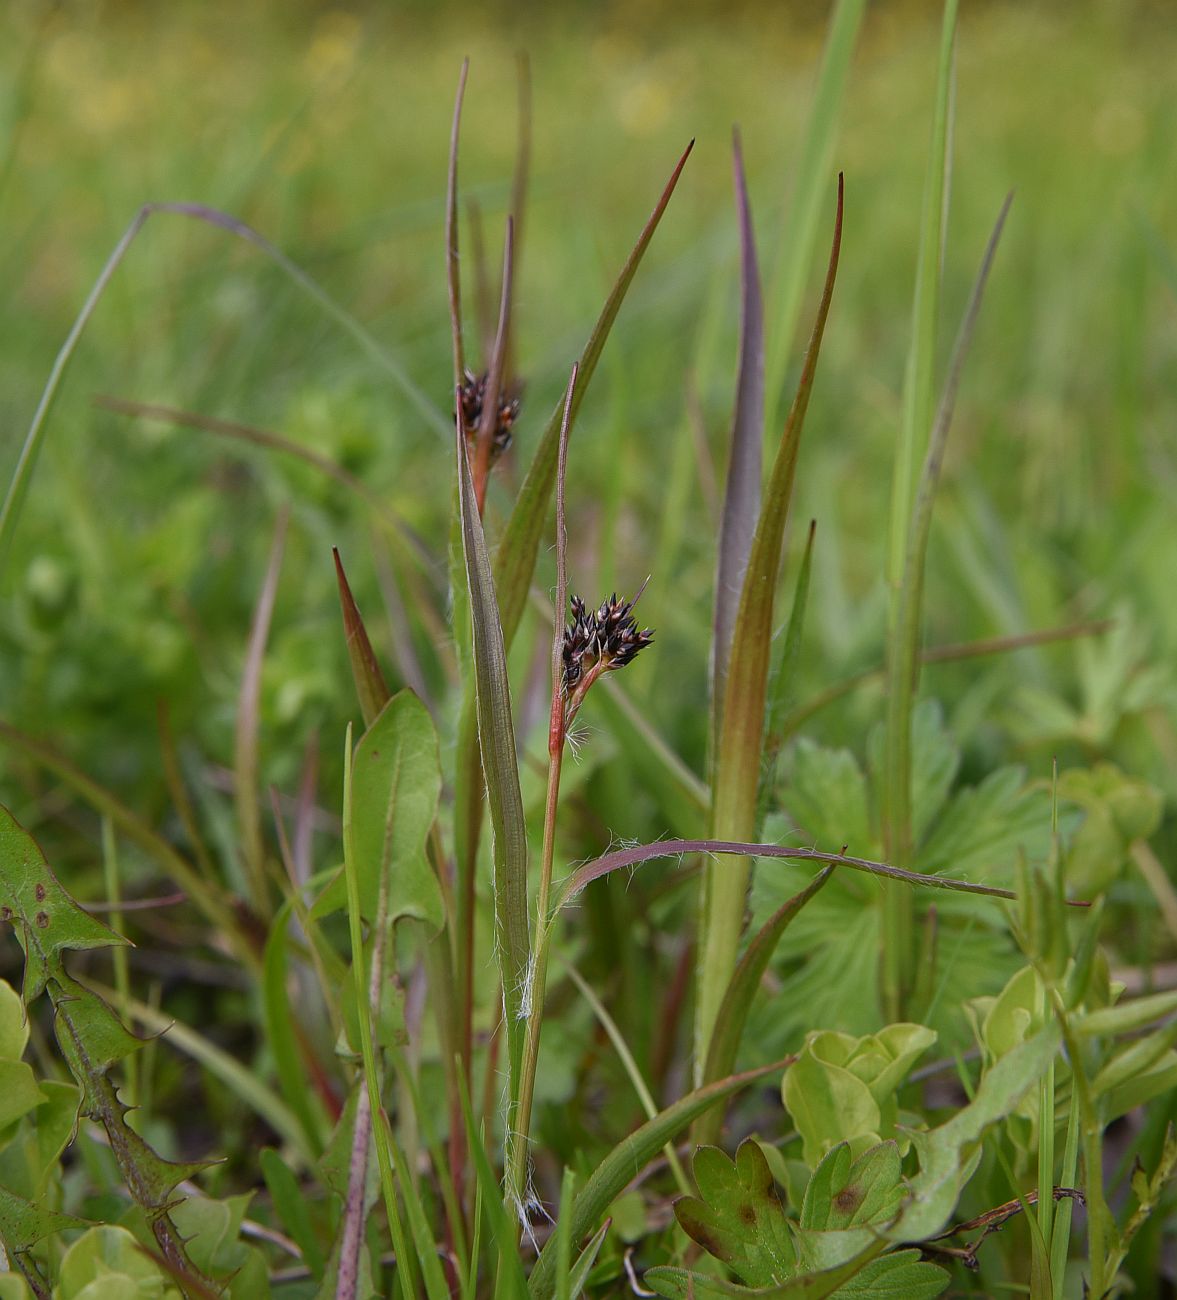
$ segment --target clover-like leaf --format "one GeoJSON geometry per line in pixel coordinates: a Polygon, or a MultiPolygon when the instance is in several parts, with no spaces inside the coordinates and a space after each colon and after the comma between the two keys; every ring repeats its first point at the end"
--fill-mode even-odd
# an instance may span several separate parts
{"type": "Polygon", "coordinates": [[[685,1197],[674,1204],[676,1219],[687,1234],[713,1256],[726,1264],[749,1286],[765,1286],[787,1280],[796,1265],[796,1253],[786,1215],[777,1195],[768,1163],[756,1139],[749,1138],[740,1144],[734,1161],[716,1147],[699,1147],[692,1168],[701,1197],[685,1197]]]}
{"type": "Polygon", "coordinates": [[[877,1145],[854,1160],[848,1143],[840,1143],[829,1151],[815,1170],[806,1189],[799,1224],[803,1230],[838,1231],[854,1227],[889,1222],[896,1216],[903,1194],[900,1156],[897,1143],[889,1141],[877,1145]]]}

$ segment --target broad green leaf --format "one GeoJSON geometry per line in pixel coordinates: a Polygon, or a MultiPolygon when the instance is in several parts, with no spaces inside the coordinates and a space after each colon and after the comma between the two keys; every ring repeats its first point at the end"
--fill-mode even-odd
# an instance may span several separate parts
{"type": "Polygon", "coordinates": [[[836,850],[845,844],[852,853],[871,853],[878,842],[871,828],[866,781],[856,758],[849,750],[825,748],[802,736],[792,748],[788,760],[788,781],[780,802],[797,828],[812,844],[836,850]]]}
{"type": "Polygon", "coordinates": [[[1172,1021],[1161,1028],[1131,1042],[1120,1050],[1105,1063],[1090,1083],[1091,1095],[1095,1100],[1113,1090],[1139,1080],[1158,1065],[1172,1050],[1177,1043],[1177,1021],[1172,1021]]]}
{"type": "MultiPolygon", "coordinates": [[[[781,1063],[776,1063],[729,1077],[689,1093],[648,1121],[619,1143],[596,1168],[575,1200],[572,1213],[572,1240],[579,1241],[595,1230],[609,1206],[638,1172],[670,1141],[715,1103],[781,1068],[781,1063]]],[[[555,1289],[556,1240],[554,1236],[542,1250],[529,1280],[529,1288],[533,1300],[549,1300],[555,1289]]]]}
{"type": "MultiPolygon", "coordinates": [[[[842,230],[843,186],[839,180],[833,239],[823,292],[795,395],[773,465],[746,565],[733,635],[715,756],[711,831],[716,839],[749,840],[755,833],[774,607],[784,534],[802,433],[837,272],[842,230]]],[[[720,869],[712,862],[706,863],[699,952],[695,1030],[696,1074],[701,1075],[719,1007],[735,964],[745,909],[750,860],[740,859],[720,869]]]]}
{"type": "MultiPolygon", "coordinates": [[[[391,698],[359,741],[354,758],[351,813],[362,914],[370,922],[377,916],[382,881],[386,881],[389,924],[406,915],[423,921],[436,931],[445,921],[439,884],[426,856],[425,845],[435,817],[441,786],[440,762],[437,735],[427,709],[407,688],[391,698]]],[[[318,918],[346,905],[346,882],[341,872],[324,891],[311,911],[318,918]]]]}
{"type": "Polygon", "coordinates": [[[796,1265],[796,1253],[786,1216],[777,1195],[771,1171],[756,1139],[748,1138],[740,1144],[734,1161],[716,1147],[704,1146],[697,1150],[692,1168],[700,1196],[680,1198],[674,1205],[675,1216],[683,1230],[710,1254],[724,1263],[748,1286],[764,1286],[786,1280],[796,1265]]]}
{"type": "Polygon", "coordinates": [[[190,1197],[174,1208],[172,1215],[185,1240],[186,1248],[193,1262],[208,1276],[229,1283],[225,1292],[232,1300],[262,1300],[270,1295],[269,1280],[264,1258],[257,1249],[246,1245],[240,1238],[242,1221],[254,1193],[250,1192],[220,1200],[203,1197],[190,1197]]]}
{"type": "MultiPolygon", "coordinates": [[[[113,1276],[126,1288],[121,1293],[129,1298],[137,1296],[178,1300],[180,1292],[168,1284],[166,1276],[154,1261],[147,1255],[134,1235],[123,1226],[103,1225],[88,1230],[69,1247],[62,1259],[58,1284],[62,1296],[72,1298],[83,1294],[84,1290],[113,1276]]],[[[111,1300],[118,1292],[110,1292],[111,1300]]]]}
{"type": "Polygon", "coordinates": [[[1155,1097],[1170,1093],[1177,1087],[1177,1052],[1167,1050],[1152,1066],[1138,1073],[1128,1075],[1123,1082],[1109,1087],[1102,1097],[1100,1107],[1100,1115],[1107,1124],[1137,1108],[1155,1097]]]}
{"type": "Polygon", "coordinates": [[[17,1060],[0,1060],[0,1131],[46,1101],[46,1096],[38,1085],[32,1070],[27,1063],[17,1060]]]}
{"type": "Polygon", "coordinates": [[[35,1000],[45,988],[46,982],[61,966],[63,952],[75,949],[93,949],[127,944],[126,940],[82,910],[57,880],[33,839],[16,822],[6,808],[0,807],[0,918],[12,924],[26,957],[23,996],[26,1005],[35,1000]]]}
{"type": "Polygon", "coordinates": [[[890,1222],[897,1214],[904,1192],[898,1144],[890,1140],[872,1148],[853,1160],[849,1143],[839,1143],[828,1152],[814,1172],[806,1189],[799,1225],[803,1230],[838,1231],[850,1228],[890,1222]]]}
{"type": "Polygon", "coordinates": [[[837,1298],[857,1296],[865,1300],[929,1300],[942,1294],[949,1285],[951,1278],[945,1270],[928,1261],[922,1260],[918,1250],[908,1249],[885,1255],[869,1263],[848,1282],[839,1288],[834,1294],[837,1298]]]}
{"type": "Polygon", "coordinates": [[[910,1181],[911,1197],[886,1235],[894,1241],[926,1240],[944,1229],[954,1209],[987,1129],[1012,1112],[1056,1058],[1061,1033],[1053,1020],[1029,1039],[1015,1047],[985,1072],[973,1100],[942,1126],[928,1132],[911,1134],[920,1162],[919,1173],[910,1181]]]}
{"type": "Polygon", "coordinates": [[[19,1061],[22,1057],[29,1038],[29,1027],[24,1005],[19,995],[6,980],[0,980],[0,1061],[19,1061]]]}

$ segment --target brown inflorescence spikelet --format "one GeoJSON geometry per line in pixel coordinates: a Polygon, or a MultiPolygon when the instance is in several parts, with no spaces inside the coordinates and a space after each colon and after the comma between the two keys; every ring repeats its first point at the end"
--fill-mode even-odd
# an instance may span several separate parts
{"type": "MultiPolygon", "coordinates": [[[[497,414],[492,433],[490,458],[492,464],[510,447],[512,440],[512,429],[520,409],[520,393],[517,385],[509,385],[500,395],[497,414]]],[[[481,420],[488,379],[488,373],[477,375],[467,368],[464,372],[464,379],[459,389],[459,398],[462,410],[463,426],[470,438],[476,435],[481,420]]]]}
{"type": "Polygon", "coordinates": [[[622,600],[615,593],[594,611],[588,611],[581,597],[571,596],[572,623],[565,629],[562,648],[563,668],[563,687],[566,703],[566,721],[570,722],[592,682],[603,673],[624,667],[643,649],[653,642],[653,630],[639,630],[632,612],[635,601],[622,600]]]}

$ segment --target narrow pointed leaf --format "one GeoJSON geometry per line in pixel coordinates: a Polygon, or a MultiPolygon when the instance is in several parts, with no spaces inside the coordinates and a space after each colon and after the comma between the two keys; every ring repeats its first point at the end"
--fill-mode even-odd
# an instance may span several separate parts
{"type": "Polygon", "coordinates": [[[391,697],[358,608],[353,598],[337,548],[332,547],[349,659],[365,726],[369,727],[391,697]]]}
{"type": "MultiPolygon", "coordinates": [[[[939,875],[927,875],[898,868],[881,862],[802,847],[781,846],[776,844],[708,839],[667,839],[643,845],[632,846],[606,854],[579,867],[566,881],[557,899],[554,910],[558,911],[569,904],[587,885],[604,876],[649,860],[697,853],[772,858],[834,864],[913,885],[1006,899],[1016,898],[1014,891],[939,875]]],[[[1088,901],[1067,899],[1068,906],[1089,907],[1088,901]]]]}
{"type": "Polygon", "coordinates": [[[793,195],[769,287],[768,301],[773,304],[766,349],[766,433],[770,441],[776,426],[805,289],[819,234],[822,208],[831,167],[841,102],[844,94],[850,63],[866,6],[865,0],[839,0],[830,20],[817,87],[793,183],[793,195]]]}
{"type": "MultiPolygon", "coordinates": [[[[842,233],[843,185],[839,176],[834,232],[824,288],[795,396],[774,463],[746,569],[732,643],[716,757],[711,831],[720,839],[745,839],[754,834],[763,740],[773,612],[785,528],[803,427],[837,272],[842,233]]],[[[719,876],[711,865],[706,868],[695,1035],[696,1068],[701,1070],[721,997],[734,967],[744,911],[750,864],[745,861],[719,876]]]]}
{"type": "Polygon", "coordinates": [[[522,1005],[530,948],[530,929],[527,898],[527,837],[519,779],[503,631],[489,557],[476,502],[464,436],[459,422],[456,441],[460,522],[471,628],[479,745],[493,829],[496,950],[503,992],[506,1030],[512,1076],[518,1067],[522,1046],[522,1005]]]}
{"type": "MultiPolygon", "coordinates": [[[[816,875],[804,889],[785,902],[762,927],[751,941],[732,975],[721,1004],[704,1071],[704,1083],[727,1075],[733,1069],[746,1022],[755,995],[777,945],[791,921],[828,881],[834,870],[831,864],[816,875]]],[[[703,1131],[699,1141],[712,1140],[703,1131]]]]}
{"type": "Polygon", "coordinates": [[[737,384],[724,505],[721,519],[716,580],[712,675],[713,735],[717,736],[732,635],[749,554],[760,508],[764,414],[764,361],[763,306],[758,262],[739,134],[733,135],[733,165],[741,249],[741,322],[737,384]]]}
{"type": "Polygon", "coordinates": [[[461,68],[455,102],[451,133],[447,182],[446,225],[447,269],[447,283],[452,335],[454,378],[454,386],[461,384],[465,368],[460,298],[458,200],[457,172],[461,114],[470,60],[465,59],[461,68]]]}
{"type": "MultiPolygon", "coordinates": [[[[547,423],[495,556],[495,581],[500,607],[504,639],[509,646],[522,616],[555,481],[563,403],[562,399],[547,423]]],[[[578,362],[578,383],[570,415],[574,421],[614,322],[636,272],[673,193],[693,145],[693,140],[680,158],[609,295],[578,362]]]]}

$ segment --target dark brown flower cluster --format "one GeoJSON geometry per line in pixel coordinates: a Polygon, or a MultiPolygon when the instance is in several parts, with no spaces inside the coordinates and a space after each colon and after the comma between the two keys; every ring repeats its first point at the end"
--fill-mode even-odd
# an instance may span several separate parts
{"type": "MultiPolygon", "coordinates": [[[[492,429],[490,458],[492,464],[508,449],[512,441],[512,428],[520,410],[520,399],[517,387],[509,386],[500,395],[496,419],[492,429]]],[[[489,374],[476,375],[467,368],[459,392],[464,427],[470,437],[475,435],[481,422],[489,374]]]]}
{"type": "Polygon", "coordinates": [[[583,601],[578,595],[571,598],[572,622],[565,630],[563,640],[563,682],[565,694],[570,697],[578,693],[577,687],[585,688],[602,672],[622,668],[654,640],[652,629],[638,630],[632,611],[635,601],[620,600],[615,593],[595,611],[588,612],[583,601]]]}

